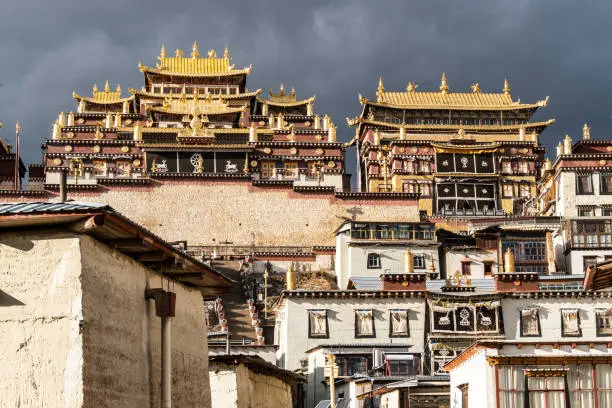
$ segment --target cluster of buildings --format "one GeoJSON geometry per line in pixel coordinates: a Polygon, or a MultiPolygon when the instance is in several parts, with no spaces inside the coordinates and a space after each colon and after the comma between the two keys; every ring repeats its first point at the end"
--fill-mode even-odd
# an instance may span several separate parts
{"type": "Polygon", "coordinates": [[[94,88],[92,97],[75,94],[76,112],[60,113],[43,145],[43,163],[28,166],[28,182],[21,183],[27,169],[13,148],[0,141],[0,256],[7,270],[0,275],[0,300],[10,316],[0,327],[8,351],[5,362],[20,361],[12,371],[0,371],[9,404],[44,401],[52,394],[60,406],[85,402],[131,406],[165,404],[170,394],[178,406],[288,406],[314,408],[612,407],[612,140],[592,139],[588,124],[577,142],[565,135],[549,159],[539,136],[555,119],[539,122],[530,119],[549,99],[526,104],[513,97],[507,80],[498,92],[484,92],[476,82],[469,91],[452,90],[443,73],[439,90],[421,91],[410,81],[405,91],[388,91],[380,78],[374,99],[359,96],[362,112],[346,122],[356,133],[348,143],[339,142],[333,120],[314,111],[315,96],[299,101],[295,91],[249,91],[245,84],[252,67],[236,69],[227,50],[219,57],[213,49],[203,56],[195,43],[189,56],[178,50],[170,57],[163,47],[155,66],[140,65],[145,85],[124,97],[120,87],[94,88]],[[355,190],[344,163],[348,148],[356,152],[355,190]],[[51,385],[44,379],[49,376],[62,379],[51,385]]]}

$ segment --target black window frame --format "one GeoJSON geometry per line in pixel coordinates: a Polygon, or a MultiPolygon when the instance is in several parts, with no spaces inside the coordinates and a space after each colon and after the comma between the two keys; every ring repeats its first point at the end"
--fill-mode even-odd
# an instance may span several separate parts
{"type": "Polygon", "coordinates": [[[603,195],[612,195],[612,190],[607,191],[607,184],[604,183],[604,178],[608,178],[612,179],[612,174],[608,173],[600,173],[600,178],[599,176],[600,182],[600,194],[603,195]]]}
{"type": "Polygon", "coordinates": [[[355,338],[376,338],[376,331],[374,313],[374,309],[354,309],[354,332],[355,338]],[[368,312],[368,310],[371,314],[372,334],[360,334],[358,328],[358,316],[359,312],[368,312]]]}
{"type": "Polygon", "coordinates": [[[308,317],[308,338],[319,339],[329,339],[329,315],[327,309],[307,309],[308,317]],[[320,312],[325,311],[325,334],[312,334],[312,328],[310,312],[320,312]]]}
{"type": "Polygon", "coordinates": [[[537,327],[538,333],[536,334],[526,334],[524,330],[523,313],[523,311],[527,310],[527,308],[523,309],[520,309],[520,317],[519,321],[520,327],[520,333],[521,337],[541,337],[542,335],[540,314],[538,309],[534,309],[536,310],[537,322],[537,327]]]}
{"type": "Polygon", "coordinates": [[[576,174],[576,195],[594,195],[593,175],[591,174],[576,174]],[[581,178],[585,178],[588,177],[590,181],[590,192],[585,192],[581,191],[581,187],[582,185],[580,181],[581,178]]]}
{"type": "Polygon", "coordinates": [[[389,312],[389,338],[409,338],[410,336],[409,310],[410,309],[391,309],[389,312]],[[406,320],[406,333],[396,334],[393,331],[392,313],[404,313],[406,320]]]}
{"type": "Polygon", "coordinates": [[[367,269],[380,269],[382,268],[380,255],[377,253],[368,253],[366,263],[367,269]],[[377,261],[377,266],[371,266],[371,259],[376,259],[377,261]]]}
{"type": "MultiPolygon", "coordinates": [[[[607,309],[599,309],[595,311],[596,313],[596,336],[599,337],[612,337],[612,321],[610,326],[610,332],[609,334],[603,333],[602,332],[602,328],[603,324],[600,322],[607,313],[607,309]]],[[[612,320],[612,315],[611,318],[612,320]]]]}
{"type": "Polygon", "coordinates": [[[582,333],[580,315],[580,310],[576,308],[577,309],[572,309],[564,308],[560,310],[561,328],[561,336],[564,337],[570,337],[575,338],[582,337],[582,333]],[[566,329],[564,323],[563,315],[564,311],[570,311],[572,310],[576,310],[576,314],[578,329],[578,334],[568,334],[566,333],[566,329]]]}

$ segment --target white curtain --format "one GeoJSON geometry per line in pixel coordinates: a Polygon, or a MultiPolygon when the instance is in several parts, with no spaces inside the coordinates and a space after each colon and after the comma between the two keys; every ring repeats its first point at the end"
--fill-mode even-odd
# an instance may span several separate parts
{"type": "Polygon", "coordinates": [[[372,314],[372,310],[362,310],[360,311],[356,311],[357,317],[357,333],[361,335],[373,335],[372,314]]]}
{"type": "Polygon", "coordinates": [[[327,335],[326,315],[326,311],[309,311],[310,319],[311,335],[327,335]]]}
{"type": "Polygon", "coordinates": [[[401,310],[397,311],[391,311],[392,335],[407,335],[408,333],[407,311],[401,310]]]}
{"type": "Polygon", "coordinates": [[[599,390],[598,393],[599,407],[612,407],[612,364],[596,364],[596,376],[597,386],[599,390]]]}
{"type": "Polygon", "coordinates": [[[578,321],[578,309],[565,309],[567,310],[562,310],[563,326],[564,335],[579,335],[580,333],[578,321]]]}
{"type": "Polygon", "coordinates": [[[524,309],[521,311],[523,328],[523,333],[527,335],[539,335],[539,331],[538,324],[539,318],[538,309],[532,308],[530,309],[524,309]]]}
{"type": "Polygon", "coordinates": [[[524,384],[523,367],[519,366],[499,366],[499,378],[500,400],[500,408],[524,408],[524,384]]]}
{"type": "Polygon", "coordinates": [[[594,408],[593,375],[592,365],[588,364],[583,365],[569,365],[568,368],[569,368],[567,376],[568,385],[571,407],[588,408],[594,408]]]}
{"type": "Polygon", "coordinates": [[[530,408],[565,408],[565,390],[564,377],[529,377],[528,380],[529,396],[530,408]]]}

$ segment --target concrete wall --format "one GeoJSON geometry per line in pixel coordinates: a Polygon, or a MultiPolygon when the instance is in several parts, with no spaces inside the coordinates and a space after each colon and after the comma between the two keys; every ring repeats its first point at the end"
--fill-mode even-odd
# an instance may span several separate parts
{"type": "Polygon", "coordinates": [[[413,255],[424,255],[425,259],[425,268],[421,269],[413,269],[417,273],[423,273],[431,271],[429,268],[433,258],[435,271],[440,272],[438,250],[437,246],[398,245],[392,246],[383,245],[375,246],[376,245],[361,246],[355,244],[351,245],[344,235],[338,240],[337,249],[339,244],[345,246],[341,249],[340,262],[337,263],[336,274],[339,288],[346,290],[350,277],[378,277],[382,274],[389,273],[401,274],[405,273],[404,262],[404,258],[407,248],[411,251],[413,255]],[[367,257],[371,253],[380,255],[381,267],[371,269],[367,267],[367,257]]]}
{"type": "Polygon", "coordinates": [[[419,220],[416,201],[386,200],[339,200],[332,194],[300,194],[289,189],[252,187],[251,182],[239,182],[191,180],[187,181],[165,181],[153,187],[115,187],[103,193],[69,193],[70,199],[108,204],[129,218],[169,241],[186,240],[192,245],[211,245],[227,239],[237,245],[334,245],[336,229],[344,219],[355,216],[359,219],[371,221],[383,220],[387,222],[415,222],[419,220]]]}
{"type": "MultiPolygon", "coordinates": [[[[578,217],[578,211],[577,206],[586,205],[592,205],[599,206],[605,204],[612,204],[612,195],[601,194],[600,189],[600,173],[596,172],[592,173],[593,190],[595,194],[585,195],[580,195],[576,194],[576,173],[572,172],[562,172],[558,178],[556,215],[567,217],[578,217]]],[[[601,209],[596,207],[596,216],[601,216],[601,209]]]]}
{"type": "Polygon", "coordinates": [[[421,298],[344,298],[296,299],[292,298],[284,300],[283,308],[277,312],[282,315],[277,322],[280,326],[281,333],[277,358],[281,366],[286,369],[293,370],[300,368],[300,359],[306,357],[306,351],[319,345],[326,344],[362,344],[385,343],[404,343],[411,344],[410,353],[422,353],[424,349],[424,338],[425,300],[421,298]],[[308,338],[308,309],[328,309],[329,338],[308,338]],[[409,327],[410,337],[404,338],[389,337],[389,314],[390,309],[409,309],[409,327]],[[354,311],[358,309],[374,309],[375,338],[355,338],[355,316],[354,311]]]}
{"type": "Polygon", "coordinates": [[[495,372],[493,367],[488,364],[486,357],[485,350],[480,350],[475,354],[450,373],[450,394],[451,408],[468,408],[462,406],[462,393],[458,386],[467,383],[468,385],[468,404],[469,408],[488,408],[496,406],[495,383],[495,372]]]}
{"type": "Polygon", "coordinates": [[[211,362],[209,366],[209,373],[210,377],[212,408],[223,408],[238,407],[238,389],[236,377],[235,367],[230,367],[225,364],[219,364],[211,362]]]}
{"type": "Polygon", "coordinates": [[[612,336],[597,337],[596,328],[596,309],[609,309],[610,299],[597,297],[563,297],[561,298],[542,298],[538,299],[528,298],[503,298],[502,303],[502,309],[505,333],[505,340],[521,340],[526,341],[535,340],[544,342],[567,341],[574,339],[578,341],[604,341],[612,338],[612,336]],[[520,309],[538,306],[540,319],[541,337],[520,337],[520,309]],[[561,318],[561,309],[572,309],[577,308],[579,313],[582,337],[562,337],[561,318]]]}
{"type": "Polygon", "coordinates": [[[466,258],[470,260],[470,270],[472,279],[482,279],[492,277],[484,275],[484,265],[483,261],[493,261],[492,270],[493,274],[498,273],[497,250],[448,250],[445,253],[446,277],[453,277],[457,270],[461,272],[462,270],[462,260],[466,259],[466,258]]]}
{"type": "MultiPolygon", "coordinates": [[[[157,406],[160,402],[160,375],[161,351],[160,347],[161,319],[155,316],[154,301],[144,300],[145,288],[161,287],[160,276],[134,261],[88,236],[82,236],[81,249],[83,257],[83,339],[85,402],[89,406],[142,407],[157,406]]],[[[208,378],[208,360],[203,301],[199,291],[174,282],[170,289],[177,294],[176,317],[172,318],[172,399],[175,406],[210,407],[210,388],[208,378]]]]}
{"type": "Polygon", "coordinates": [[[401,394],[399,389],[397,389],[386,393],[380,396],[380,406],[387,408],[400,408],[400,400],[401,394]]]}
{"type": "Polygon", "coordinates": [[[62,234],[22,230],[18,232],[0,232],[0,351],[0,407],[81,407],[83,403],[83,360],[82,356],[83,340],[79,330],[79,323],[83,320],[81,298],[81,258],[78,237],[67,233],[62,234]]]}
{"type": "MultiPolygon", "coordinates": [[[[21,231],[17,233],[0,233],[0,337],[0,346],[3,351],[0,356],[0,406],[73,407],[145,407],[158,406],[160,402],[160,319],[155,316],[154,303],[143,298],[146,286],[156,287],[160,286],[160,277],[141,265],[90,237],[55,231],[21,231]]],[[[210,407],[210,391],[208,379],[206,335],[201,294],[197,291],[175,283],[173,289],[177,294],[177,317],[173,319],[173,402],[179,406],[210,407]]]]}
{"type": "Polygon", "coordinates": [[[605,256],[612,257],[612,249],[606,250],[571,250],[567,255],[565,261],[567,269],[568,267],[567,274],[584,274],[586,271],[584,267],[584,257],[597,257],[597,262],[602,262],[607,258],[605,256]]]}

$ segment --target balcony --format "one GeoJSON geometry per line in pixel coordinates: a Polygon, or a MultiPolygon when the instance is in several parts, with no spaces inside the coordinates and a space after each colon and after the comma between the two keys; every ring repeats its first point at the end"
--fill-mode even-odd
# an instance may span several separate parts
{"type": "Polygon", "coordinates": [[[401,241],[424,240],[435,240],[434,226],[429,224],[353,224],[351,231],[351,239],[358,240],[390,240],[401,241]]]}
{"type": "Polygon", "coordinates": [[[571,235],[569,240],[571,249],[587,249],[612,248],[612,220],[608,219],[592,220],[574,220],[570,221],[570,226],[569,230],[571,235]]]}

